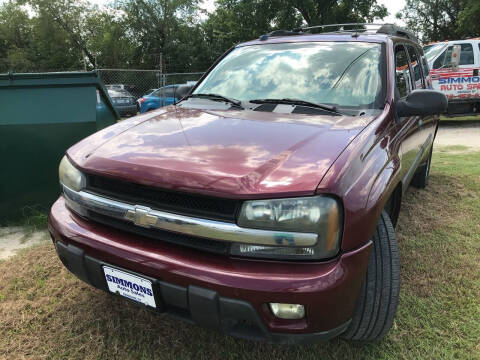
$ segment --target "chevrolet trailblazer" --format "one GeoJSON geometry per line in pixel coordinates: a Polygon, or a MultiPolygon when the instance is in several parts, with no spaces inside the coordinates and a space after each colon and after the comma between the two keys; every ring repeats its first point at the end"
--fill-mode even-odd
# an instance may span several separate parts
{"type": "Polygon", "coordinates": [[[410,184],[423,188],[427,185],[439,114],[446,110],[446,96],[429,88],[426,63],[414,70],[424,52],[410,32],[389,24],[370,29],[362,24],[357,29],[312,33],[316,28],[274,32],[236,46],[223,55],[193,88],[178,88],[179,103],[125,120],[101,131],[72,146],[61,161],[59,171],[62,194],[49,214],[49,229],[60,260],[76,276],[95,287],[126,298],[148,308],[236,336],[254,340],[285,343],[317,342],[337,336],[352,340],[371,341],[383,338],[393,324],[399,295],[399,259],[394,229],[405,191],[410,184]]]}

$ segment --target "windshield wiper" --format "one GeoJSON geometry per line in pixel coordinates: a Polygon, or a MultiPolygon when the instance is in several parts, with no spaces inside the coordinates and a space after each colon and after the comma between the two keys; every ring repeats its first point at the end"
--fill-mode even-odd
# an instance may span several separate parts
{"type": "Polygon", "coordinates": [[[240,101],[235,99],[226,97],[222,95],[210,93],[194,93],[196,94],[191,94],[185,97],[184,99],[193,98],[205,98],[209,99],[213,101],[221,101],[229,103],[238,107],[242,107],[240,101]]]}
{"type": "Polygon", "coordinates": [[[336,107],[324,104],[320,104],[299,99],[285,98],[280,99],[257,99],[249,100],[250,103],[265,103],[284,104],[297,105],[310,107],[317,108],[328,111],[337,113],[338,114],[342,114],[336,108],[336,107]]]}

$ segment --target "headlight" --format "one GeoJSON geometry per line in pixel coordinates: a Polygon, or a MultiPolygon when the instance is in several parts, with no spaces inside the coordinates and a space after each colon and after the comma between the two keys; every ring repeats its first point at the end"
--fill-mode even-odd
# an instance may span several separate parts
{"type": "Polygon", "coordinates": [[[336,199],[326,196],[250,201],[244,202],[237,222],[240,227],[264,229],[268,230],[300,232],[318,234],[317,243],[312,247],[300,247],[288,243],[288,239],[283,239],[278,246],[261,246],[249,244],[234,244],[231,248],[232,255],[272,258],[297,259],[323,259],[335,256],[339,252],[342,222],[341,207],[336,199]]]}
{"type": "Polygon", "coordinates": [[[86,185],[86,181],[85,177],[78,169],[73,166],[66,156],[64,156],[61,161],[59,167],[59,180],[61,184],[75,191],[79,191],[83,189],[86,185]]]}

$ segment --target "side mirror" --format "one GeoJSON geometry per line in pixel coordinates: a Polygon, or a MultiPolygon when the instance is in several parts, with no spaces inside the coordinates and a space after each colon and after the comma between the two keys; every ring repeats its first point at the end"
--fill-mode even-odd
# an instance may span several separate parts
{"type": "Polygon", "coordinates": [[[402,99],[397,102],[397,113],[399,117],[418,116],[434,115],[444,113],[447,109],[448,102],[447,101],[447,97],[442,93],[438,91],[427,89],[417,89],[408,94],[406,98],[402,99]]]}
{"type": "Polygon", "coordinates": [[[453,48],[451,56],[450,63],[452,70],[457,71],[458,71],[459,61],[460,63],[461,50],[461,46],[459,45],[454,45],[453,48]]]}
{"type": "Polygon", "coordinates": [[[189,94],[192,89],[194,85],[190,84],[191,85],[186,84],[188,85],[181,85],[176,88],[174,94],[174,98],[180,100],[184,97],[189,94]]]}

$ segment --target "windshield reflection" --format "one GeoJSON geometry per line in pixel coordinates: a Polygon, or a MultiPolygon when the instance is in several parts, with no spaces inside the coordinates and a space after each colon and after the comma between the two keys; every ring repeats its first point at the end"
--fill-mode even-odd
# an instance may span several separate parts
{"type": "Polygon", "coordinates": [[[234,50],[224,58],[196,89],[194,93],[213,93],[245,101],[261,98],[275,99],[292,98],[313,102],[348,107],[373,108],[376,99],[382,92],[381,71],[381,44],[344,42],[316,42],[314,43],[286,43],[244,46],[234,50]]]}
{"type": "Polygon", "coordinates": [[[426,47],[424,47],[424,54],[426,58],[429,62],[444,48],[445,44],[445,43],[441,42],[443,43],[439,43],[426,47]]]}

